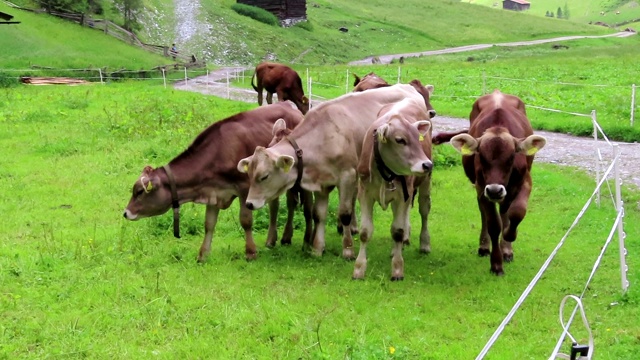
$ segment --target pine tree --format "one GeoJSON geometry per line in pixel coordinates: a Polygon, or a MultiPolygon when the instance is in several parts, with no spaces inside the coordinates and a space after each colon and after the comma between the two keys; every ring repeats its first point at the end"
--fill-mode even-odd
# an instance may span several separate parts
{"type": "Polygon", "coordinates": [[[555,16],[559,19],[562,19],[563,17],[563,15],[561,7],[558,7],[557,12],[557,16],[555,16]]]}
{"type": "Polygon", "coordinates": [[[569,19],[569,10],[568,5],[569,4],[565,3],[564,10],[564,17],[565,19],[569,19]]]}

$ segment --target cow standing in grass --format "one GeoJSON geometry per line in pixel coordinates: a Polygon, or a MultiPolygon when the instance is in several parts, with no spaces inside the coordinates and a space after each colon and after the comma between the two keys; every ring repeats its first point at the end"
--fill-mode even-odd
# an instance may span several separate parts
{"type": "MultiPolygon", "coordinates": [[[[302,121],[303,116],[291,102],[282,102],[237,114],[213,124],[199,134],[189,148],[164,166],[154,169],[148,165],[134,184],[131,198],[124,212],[124,217],[130,221],[163,214],[173,207],[175,224],[179,224],[177,210],[180,204],[191,202],[206,204],[205,237],[199,252],[198,261],[203,263],[210,251],[212,239],[220,210],[229,208],[236,196],[240,199],[240,224],[244,230],[246,243],[245,252],[247,260],[256,259],[257,250],[252,233],[253,215],[245,205],[249,187],[248,177],[236,169],[238,161],[252,154],[257,146],[267,146],[272,138],[271,132],[273,125],[280,118],[288,128],[294,128],[302,121]]],[[[274,246],[277,238],[276,226],[278,207],[278,196],[270,199],[269,224],[267,246],[274,246]]],[[[288,194],[287,202],[288,216],[281,243],[290,245],[293,232],[293,213],[296,204],[294,197],[288,194]]],[[[309,242],[311,235],[310,225],[305,234],[305,242],[309,242]]],[[[175,226],[174,231],[175,236],[179,237],[179,226],[175,226]]]]}
{"type": "Polygon", "coordinates": [[[535,153],[546,145],[545,138],[535,135],[526,114],[524,103],[518,97],[502,93],[497,90],[491,94],[485,95],[476,100],[470,114],[470,126],[467,132],[452,137],[450,142],[462,155],[462,161],[465,173],[476,189],[478,206],[481,214],[481,228],[478,254],[483,257],[490,254],[491,272],[497,275],[504,275],[503,260],[509,262],[513,260],[512,242],[516,240],[518,226],[525,216],[532,186],[531,169],[535,153]]]}
{"type": "Polygon", "coordinates": [[[433,165],[431,161],[431,123],[423,101],[411,98],[407,98],[399,102],[385,106],[380,111],[378,120],[370,127],[365,138],[358,168],[358,174],[360,178],[358,195],[361,209],[360,250],[354,266],[353,279],[364,279],[367,263],[366,247],[373,234],[373,207],[376,202],[385,210],[390,204],[393,212],[393,222],[391,228],[391,236],[394,241],[392,256],[392,271],[391,280],[402,280],[404,276],[404,261],[402,255],[403,244],[408,243],[410,232],[409,215],[415,191],[419,189],[419,207],[422,223],[420,238],[420,251],[424,253],[430,252],[430,238],[428,230],[428,217],[430,210],[431,171],[433,165]]]}
{"type": "Polygon", "coordinates": [[[271,62],[263,62],[257,66],[253,75],[251,85],[258,94],[258,104],[262,106],[263,100],[263,89],[267,91],[266,99],[268,104],[272,104],[272,97],[275,92],[278,97],[278,101],[284,101],[289,100],[293,102],[304,115],[309,111],[309,100],[304,94],[301,78],[296,71],[285,65],[271,62]],[[255,77],[257,84],[254,84],[255,77]]]}

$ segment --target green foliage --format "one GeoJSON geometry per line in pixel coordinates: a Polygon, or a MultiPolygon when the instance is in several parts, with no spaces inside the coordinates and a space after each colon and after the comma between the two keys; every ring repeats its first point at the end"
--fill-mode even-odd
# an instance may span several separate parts
{"type": "Polygon", "coordinates": [[[305,20],[307,21],[302,21],[295,24],[294,27],[297,27],[305,30],[310,32],[313,31],[313,25],[310,20],[305,20]]]}
{"type": "Polygon", "coordinates": [[[123,28],[132,32],[136,30],[140,30],[141,26],[138,19],[140,13],[143,9],[143,4],[142,0],[114,0],[113,4],[115,11],[121,11],[124,21],[123,28]]]}
{"type": "Polygon", "coordinates": [[[238,3],[234,3],[231,7],[234,11],[241,15],[249,17],[257,21],[264,23],[268,25],[277,26],[280,24],[278,18],[273,14],[261,8],[254,6],[238,3]]]}

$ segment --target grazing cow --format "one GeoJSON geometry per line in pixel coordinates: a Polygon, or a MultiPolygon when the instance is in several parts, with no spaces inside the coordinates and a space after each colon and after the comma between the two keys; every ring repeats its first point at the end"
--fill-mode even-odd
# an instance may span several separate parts
{"type": "Polygon", "coordinates": [[[397,102],[407,98],[414,98],[418,102],[424,104],[424,100],[412,85],[397,84],[393,86],[347,94],[314,107],[305,117],[305,119],[288,137],[269,148],[258,147],[253,155],[238,162],[238,170],[248,172],[251,185],[246,204],[250,209],[260,209],[266,202],[278,197],[286,190],[298,184],[304,189],[315,192],[313,243],[313,252],[318,255],[322,254],[325,245],[324,232],[329,193],[334,187],[338,188],[340,197],[339,214],[343,228],[343,257],[351,260],[354,256],[350,227],[354,218],[352,210],[354,197],[357,187],[357,176],[356,171],[365,135],[369,127],[378,117],[378,113],[385,105],[397,102]]]}
{"type": "Polygon", "coordinates": [[[391,86],[385,80],[381,78],[373,72],[369,73],[361,78],[356,74],[354,72],[354,87],[353,92],[359,92],[371,89],[391,86]]]}
{"type": "Polygon", "coordinates": [[[516,240],[518,226],[525,216],[532,185],[531,170],[534,154],[546,145],[546,139],[534,134],[527,116],[524,103],[518,97],[502,93],[497,90],[491,94],[485,95],[476,100],[470,114],[470,127],[467,134],[463,133],[452,137],[450,142],[462,155],[462,161],[465,173],[476,189],[478,206],[481,214],[481,228],[478,254],[483,257],[490,254],[491,272],[497,275],[504,274],[503,259],[508,262],[513,261],[513,251],[511,243],[516,240]],[[499,206],[499,214],[495,206],[499,206]]]}
{"type": "MultiPolygon", "coordinates": [[[[249,188],[248,177],[237,170],[237,164],[239,160],[252,154],[257,146],[267,146],[271,138],[271,130],[275,121],[281,118],[288,128],[296,127],[304,117],[291,102],[283,102],[240,113],[215,123],[199,134],[189,148],[164,166],[156,169],[146,166],[133,187],[132,196],[124,213],[125,219],[134,220],[163,214],[174,207],[174,234],[179,237],[178,208],[180,204],[191,202],[206,204],[205,235],[198,257],[199,262],[205,261],[211,247],[211,243],[220,209],[227,209],[237,196],[240,200],[240,223],[245,232],[246,247],[244,252],[248,260],[256,258],[256,248],[252,233],[252,213],[244,206],[249,188]]],[[[270,203],[270,217],[267,241],[267,246],[275,245],[277,234],[276,226],[278,206],[278,197],[273,197],[270,203]]],[[[290,245],[293,232],[292,219],[295,202],[294,196],[287,195],[288,217],[281,243],[290,245]]],[[[309,241],[311,233],[310,227],[305,234],[305,241],[309,241]]]]}
{"type": "Polygon", "coordinates": [[[276,93],[279,101],[284,101],[289,100],[295,103],[299,110],[305,115],[309,110],[309,100],[304,94],[301,78],[296,71],[285,65],[276,63],[264,62],[257,66],[253,75],[251,85],[258,94],[258,104],[262,106],[263,100],[263,89],[267,91],[266,99],[268,104],[272,104],[273,93],[276,93]],[[254,78],[257,78],[257,85],[254,84],[254,78]]]}
{"type": "Polygon", "coordinates": [[[366,247],[373,234],[373,207],[376,201],[385,210],[390,203],[393,211],[393,222],[391,228],[391,234],[394,244],[392,254],[392,271],[391,280],[402,280],[404,276],[404,261],[402,255],[403,243],[408,242],[410,233],[409,214],[413,199],[414,189],[419,189],[419,208],[422,220],[422,226],[420,238],[420,251],[426,253],[430,252],[430,240],[427,223],[430,206],[430,188],[432,164],[431,159],[431,123],[423,101],[416,102],[412,97],[399,102],[387,105],[380,111],[378,120],[370,127],[365,138],[358,168],[360,178],[358,195],[361,209],[360,250],[354,266],[353,279],[364,279],[367,262],[366,247]]]}

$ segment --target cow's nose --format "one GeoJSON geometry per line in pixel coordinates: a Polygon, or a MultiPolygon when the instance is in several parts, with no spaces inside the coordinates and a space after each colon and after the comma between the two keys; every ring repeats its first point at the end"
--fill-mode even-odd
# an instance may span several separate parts
{"type": "Polygon", "coordinates": [[[254,204],[251,202],[246,202],[246,207],[250,210],[254,210],[254,204]]]}
{"type": "Polygon", "coordinates": [[[429,172],[431,171],[433,167],[433,163],[430,161],[426,161],[428,162],[423,162],[422,165],[423,170],[425,170],[425,172],[429,172]]]}
{"type": "Polygon", "coordinates": [[[484,193],[487,198],[492,201],[499,201],[503,200],[506,195],[506,190],[503,185],[495,184],[490,184],[485,187],[485,189],[484,193]]]}
{"type": "Polygon", "coordinates": [[[126,218],[127,218],[127,214],[126,210],[123,214],[123,217],[126,218]]]}
{"type": "Polygon", "coordinates": [[[430,110],[428,111],[430,118],[432,118],[436,117],[437,114],[435,110],[430,110]]]}

